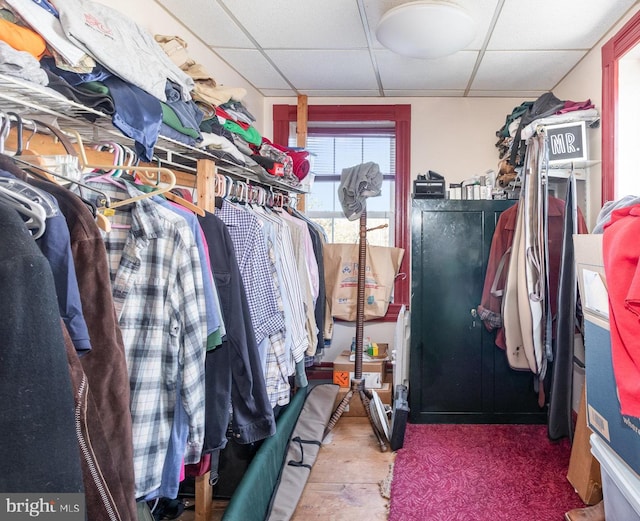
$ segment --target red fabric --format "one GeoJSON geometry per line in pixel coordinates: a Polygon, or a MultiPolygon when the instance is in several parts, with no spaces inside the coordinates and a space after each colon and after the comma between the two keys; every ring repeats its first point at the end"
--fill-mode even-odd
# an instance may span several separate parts
{"type": "Polygon", "coordinates": [[[563,114],[574,111],[590,109],[595,107],[591,101],[592,100],[588,99],[584,101],[573,101],[569,100],[565,101],[564,107],[555,114],[563,114]]]}
{"type": "Polygon", "coordinates": [[[238,120],[223,109],[216,105],[215,109],[216,115],[225,119],[225,120],[229,120],[233,122],[242,128],[242,129],[247,130],[250,126],[248,123],[238,120]]]}
{"type": "Polygon", "coordinates": [[[603,257],[609,297],[609,315],[613,368],[622,414],[640,418],[640,345],[638,340],[640,336],[640,240],[640,204],[613,210],[609,223],[605,226],[603,238],[603,257]]]}
{"type": "Polygon", "coordinates": [[[201,476],[205,474],[210,470],[211,466],[211,455],[208,453],[203,454],[199,463],[186,465],[184,467],[184,472],[186,477],[196,477],[201,476]]]}
{"type": "Polygon", "coordinates": [[[388,521],[453,521],[457,520],[488,521],[541,521],[562,520],[566,511],[585,506],[566,478],[571,449],[568,439],[552,442],[548,438],[546,425],[503,425],[407,424],[403,448],[398,450],[394,465],[388,521]]]}
{"type": "MultiPolygon", "coordinates": [[[[480,307],[497,314],[501,314],[502,297],[494,297],[490,291],[495,278],[500,259],[511,245],[513,240],[518,202],[516,204],[503,212],[499,217],[492,241],[480,307]]],[[[548,204],[549,291],[551,312],[555,320],[560,269],[562,253],[565,202],[561,199],[549,196],[548,204]]],[[[506,346],[504,328],[499,328],[496,334],[495,344],[504,350],[506,346]]],[[[582,212],[578,208],[578,233],[589,233],[582,212]]],[[[496,289],[504,289],[506,285],[506,279],[508,264],[508,259],[507,259],[496,289]]],[[[492,327],[485,322],[486,328],[492,331],[492,327]]],[[[553,330],[555,335],[555,326],[553,330]]]]}
{"type": "Polygon", "coordinates": [[[309,155],[309,152],[305,150],[296,150],[280,145],[273,143],[266,138],[263,137],[263,141],[269,144],[275,148],[285,153],[292,158],[293,164],[293,172],[297,179],[301,181],[307,176],[310,170],[310,163],[308,159],[309,155]]]}

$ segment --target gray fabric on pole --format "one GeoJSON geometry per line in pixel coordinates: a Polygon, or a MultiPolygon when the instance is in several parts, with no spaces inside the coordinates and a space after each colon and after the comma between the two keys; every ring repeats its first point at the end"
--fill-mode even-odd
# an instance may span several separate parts
{"type": "Polygon", "coordinates": [[[292,434],[279,482],[276,488],[267,521],[287,521],[293,515],[319,451],[323,434],[333,412],[335,400],[339,390],[338,386],[334,384],[321,384],[312,388],[309,392],[304,405],[292,434]]]}
{"type": "Polygon", "coordinates": [[[381,187],[383,177],[378,164],[373,162],[367,162],[352,167],[344,168],[342,171],[340,183],[338,190],[338,196],[346,218],[351,221],[359,219],[360,216],[366,205],[366,198],[378,196],[381,194],[381,187]]]}

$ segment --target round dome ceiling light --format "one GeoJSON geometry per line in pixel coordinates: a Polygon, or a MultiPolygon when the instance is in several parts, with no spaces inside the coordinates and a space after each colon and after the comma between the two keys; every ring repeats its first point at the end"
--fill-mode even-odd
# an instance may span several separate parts
{"type": "Polygon", "coordinates": [[[448,56],[465,48],[471,43],[475,35],[475,22],[467,12],[460,6],[452,2],[444,0],[425,0],[411,2],[392,8],[382,16],[376,30],[376,35],[379,42],[387,48],[400,55],[408,57],[430,59],[448,56]]]}

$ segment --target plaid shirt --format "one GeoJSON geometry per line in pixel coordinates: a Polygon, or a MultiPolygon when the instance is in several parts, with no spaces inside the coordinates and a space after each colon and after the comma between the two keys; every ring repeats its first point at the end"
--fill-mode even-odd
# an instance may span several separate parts
{"type": "Polygon", "coordinates": [[[216,208],[215,213],[227,226],[233,243],[240,272],[246,293],[257,344],[261,344],[264,338],[281,331],[285,329],[283,313],[277,302],[277,289],[273,281],[272,268],[267,248],[267,242],[256,216],[240,208],[236,208],[224,200],[221,209],[216,208]]]}
{"type": "MultiPolygon", "coordinates": [[[[124,342],[131,389],[131,408],[133,428],[134,468],[136,483],[136,497],[145,496],[160,486],[174,415],[177,396],[181,396],[188,423],[189,433],[185,455],[185,463],[195,463],[200,459],[204,435],[204,367],[206,340],[206,322],[202,280],[197,247],[189,226],[183,218],[146,198],[123,208],[119,208],[111,218],[113,229],[104,237],[108,255],[114,302],[124,342]]],[[[98,187],[115,200],[123,198],[123,189],[101,182],[98,187]]],[[[134,187],[127,183],[127,197],[140,194],[134,187]]]]}

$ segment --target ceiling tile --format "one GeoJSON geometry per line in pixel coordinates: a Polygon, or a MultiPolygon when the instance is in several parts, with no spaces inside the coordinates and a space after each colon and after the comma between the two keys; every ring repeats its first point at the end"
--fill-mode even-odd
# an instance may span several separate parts
{"type": "Polygon", "coordinates": [[[425,60],[401,57],[390,51],[383,50],[374,52],[380,73],[382,85],[385,90],[407,90],[411,89],[424,90],[434,89],[439,90],[464,90],[468,84],[478,53],[473,51],[463,51],[449,57],[432,60],[425,60]]]}
{"type": "Polygon", "coordinates": [[[262,94],[267,97],[290,97],[298,95],[295,91],[289,89],[289,90],[266,89],[261,89],[262,94]]]}
{"type": "Polygon", "coordinates": [[[385,96],[390,97],[460,97],[464,96],[464,90],[418,90],[420,89],[412,90],[408,90],[393,89],[384,91],[385,96]]]}
{"type": "Polygon", "coordinates": [[[533,3],[520,0],[506,0],[494,32],[488,46],[489,50],[541,50],[590,49],[601,37],[633,4],[636,0],[537,0],[533,3]]]}
{"type": "Polygon", "coordinates": [[[255,87],[258,89],[292,89],[283,77],[263,55],[259,50],[217,49],[218,55],[229,64],[233,64],[233,68],[236,70],[255,87]]]}
{"type": "Polygon", "coordinates": [[[548,90],[518,90],[512,91],[504,90],[506,91],[498,90],[477,90],[471,89],[468,94],[469,96],[476,97],[497,97],[504,98],[506,97],[523,98],[535,100],[548,90]]]}
{"type": "Polygon", "coordinates": [[[472,89],[483,90],[513,91],[524,90],[549,90],[560,81],[565,74],[569,70],[585,55],[587,51],[487,51],[471,86],[472,89]]]}
{"type": "Polygon", "coordinates": [[[278,68],[298,90],[312,89],[317,90],[377,90],[378,86],[369,55],[368,51],[309,51],[302,53],[296,51],[280,50],[268,50],[267,54],[278,68]]]}
{"type": "Polygon", "coordinates": [[[257,1],[243,0],[219,0],[252,35],[261,47],[273,49],[343,49],[366,48],[367,43],[356,1],[332,0],[315,1],[285,0],[257,1]]]}
{"type": "Polygon", "coordinates": [[[238,48],[255,48],[252,42],[228,16],[217,2],[209,0],[190,0],[186,2],[182,0],[156,0],[184,24],[207,45],[238,48]]]}
{"type": "Polygon", "coordinates": [[[340,89],[338,90],[303,90],[299,93],[312,97],[374,97],[379,98],[381,93],[377,90],[351,90],[345,91],[340,89]]]}

